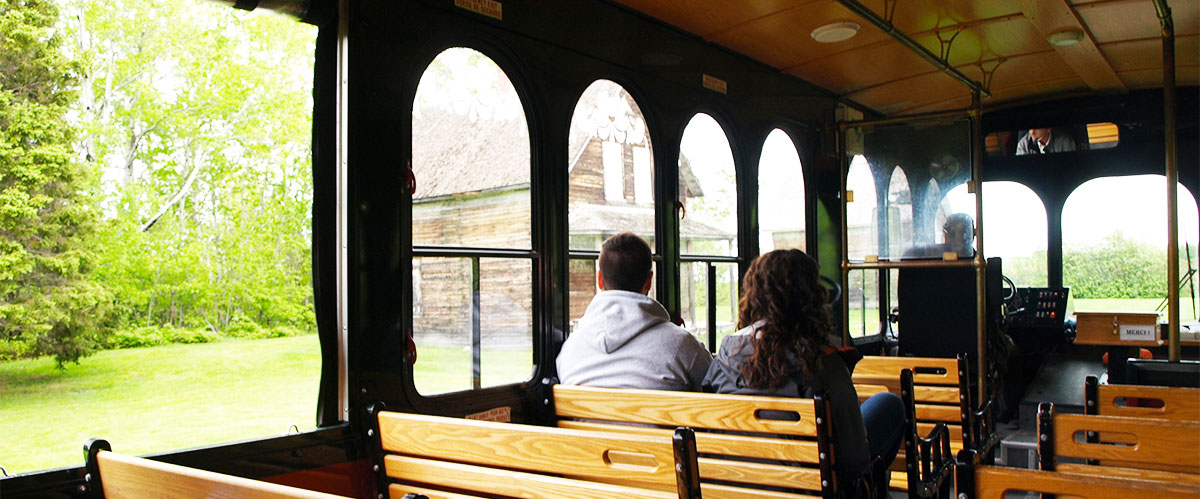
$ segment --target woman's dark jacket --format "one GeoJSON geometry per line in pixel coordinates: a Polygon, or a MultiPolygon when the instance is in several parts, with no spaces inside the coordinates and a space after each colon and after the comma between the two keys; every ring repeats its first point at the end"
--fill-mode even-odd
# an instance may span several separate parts
{"type": "Polygon", "coordinates": [[[868,468],[870,460],[865,428],[860,410],[858,397],[851,378],[853,367],[862,357],[855,349],[830,349],[819,360],[813,377],[806,376],[798,359],[789,356],[787,380],[782,386],[774,388],[754,388],[747,386],[741,375],[741,367],[753,354],[753,325],[725,338],[701,385],[706,392],[736,394],[780,396],[810,398],[818,391],[824,391],[831,405],[836,459],[835,468],[840,484],[853,490],[858,477],[868,468]]]}

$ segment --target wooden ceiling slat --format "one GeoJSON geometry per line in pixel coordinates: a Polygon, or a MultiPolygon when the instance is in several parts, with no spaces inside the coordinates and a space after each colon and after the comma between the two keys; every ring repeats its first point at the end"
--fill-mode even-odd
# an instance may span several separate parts
{"type": "MultiPolygon", "coordinates": [[[[1162,43],[1161,38],[1149,38],[1151,39],[1131,40],[1106,44],[1102,44],[1100,48],[1110,60],[1114,61],[1114,69],[1119,74],[1125,72],[1155,69],[1161,72],[1162,64],[1162,43]]],[[[1200,61],[1200,35],[1177,36],[1175,42],[1175,60],[1177,67],[1177,79],[1185,76],[1179,68],[1186,66],[1196,66],[1200,61]]]]}
{"type": "Polygon", "coordinates": [[[1106,59],[1089,32],[1071,6],[1064,0],[1019,0],[1022,10],[1036,28],[1045,36],[1064,30],[1081,30],[1084,38],[1074,45],[1053,47],[1055,51],[1070,68],[1086,82],[1089,87],[1098,91],[1126,91],[1125,86],[1106,59]]]}
{"type": "MultiPolygon", "coordinates": [[[[1158,21],[1149,0],[906,0],[897,2],[892,25],[934,53],[941,53],[937,31],[962,26],[948,56],[950,63],[970,78],[984,77],[976,64],[1004,59],[990,85],[994,95],[985,105],[1067,92],[1115,92],[1161,85],[1161,46],[1158,21]],[[1045,35],[1066,28],[1083,29],[1086,39],[1071,47],[1050,47],[1045,35]]],[[[884,113],[928,111],[951,108],[969,97],[965,88],[878,29],[833,0],[615,0],[624,5],[822,87],[884,113]],[[858,35],[848,40],[830,44],[818,43],[809,36],[813,28],[836,21],[852,21],[861,25],[858,35]]],[[[1200,0],[1169,0],[1176,28],[1178,76],[1180,85],[1195,84],[1196,57],[1200,49],[1200,0]]],[[[884,18],[885,0],[859,0],[869,9],[884,18]]]]}
{"type": "Polygon", "coordinates": [[[740,25],[713,37],[710,41],[743,53],[753,53],[761,61],[778,69],[785,68],[834,53],[850,51],[856,48],[890,42],[890,37],[869,26],[862,26],[858,34],[849,40],[833,43],[819,43],[809,34],[819,26],[836,21],[853,21],[864,24],[861,20],[855,18],[854,14],[835,2],[827,1],[801,9],[782,12],[740,25]]]}

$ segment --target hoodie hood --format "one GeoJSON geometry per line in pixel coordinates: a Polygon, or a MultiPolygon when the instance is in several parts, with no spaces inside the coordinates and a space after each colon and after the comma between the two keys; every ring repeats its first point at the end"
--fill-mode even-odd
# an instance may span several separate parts
{"type": "Polygon", "coordinates": [[[620,348],[647,329],[669,322],[670,318],[664,307],[653,299],[643,294],[618,290],[606,290],[598,293],[591,302],[573,335],[583,335],[588,343],[601,352],[610,353],[620,348]]]}

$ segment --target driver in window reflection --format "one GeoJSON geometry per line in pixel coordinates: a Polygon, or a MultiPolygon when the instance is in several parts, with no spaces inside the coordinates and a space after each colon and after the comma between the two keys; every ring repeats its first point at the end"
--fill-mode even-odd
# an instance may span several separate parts
{"type": "Polygon", "coordinates": [[[954,253],[956,258],[969,258],[974,256],[974,222],[972,217],[965,213],[955,213],[948,216],[943,226],[943,243],[924,246],[917,246],[905,252],[903,259],[946,258],[947,253],[954,253]]]}
{"type": "Polygon", "coordinates": [[[1049,128],[1036,128],[1028,131],[1017,144],[1016,155],[1044,154],[1049,153],[1076,151],[1075,141],[1067,134],[1062,132],[1056,132],[1049,128]]]}

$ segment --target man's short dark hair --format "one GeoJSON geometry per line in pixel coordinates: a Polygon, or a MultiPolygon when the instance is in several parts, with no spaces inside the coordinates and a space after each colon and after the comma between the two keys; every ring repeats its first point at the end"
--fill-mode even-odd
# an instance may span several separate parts
{"type": "Polygon", "coordinates": [[[621,290],[640,293],[651,272],[651,250],[646,241],[633,233],[625,232],[611,237],[604,242],[601,249],[599,260],[599,266],[603,281],[604,289],[609,290],[621,290]]]}

